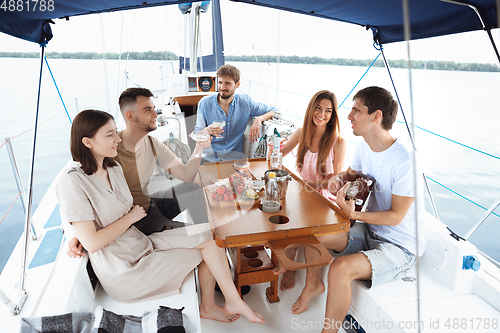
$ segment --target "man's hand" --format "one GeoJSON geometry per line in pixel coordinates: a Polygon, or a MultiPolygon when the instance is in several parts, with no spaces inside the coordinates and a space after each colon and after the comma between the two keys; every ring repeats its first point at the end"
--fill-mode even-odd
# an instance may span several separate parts
{"type": "Polygon", "coordinates": [[[356,220],[354,216],[355,212],[355,201],[353,200],[346,200],[345,197],[346,196],[345,191],[348,185],[347,182],[339,191],[338,189],[337,195],[336,202],[343,212],[347,214],[349,219],[356,220]]]}
{"type": "Polygon", "coordinates": [[[73,237],[68,243],[68,248],[67,255],[71,257],[72,258],[80,258],[86,255],[84,251],[83,246],[76,237],[73,237]]]}
{"type": "Polygon", "coordinates": [[[202,130],[208,132],[211,136],[220,137],[222,136],[222,133],[224,133],[224,127],[217,127],[212,124],[202,130]]]}
{"type": "Polygon", "coordinates": [[[258,141],[260,137],[261,121],[262,120],[258,117],[257,116],[254,120],[250,129],[249,138],[252,143],[258,141]]]}

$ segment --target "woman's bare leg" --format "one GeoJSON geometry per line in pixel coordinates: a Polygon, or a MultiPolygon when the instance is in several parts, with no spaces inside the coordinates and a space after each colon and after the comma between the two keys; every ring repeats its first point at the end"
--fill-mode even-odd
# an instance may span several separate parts
{"type": "Polygon", "coordinates": [[[225,312],[224,308],[216,304],[214,298],[215,279],[211,273],[204,260],[198,267],[198,274],[200,286],[201,294],[200,317],[206,319],[210,319],[225,322],[232,322],[239,318],[239,315],[232,315],[225,312]]]}
{"type": "MultiPolygon", "coordinates": [[[[212,240],[203,243],[194,248],[200,249],[205,262],[208,268],[210,273],[215,279],[217,281],[226,301],[224,308],[225,312],[230,315],[234,315],[239,314],[245,316],[249,321],[257,323],[264,323],[265,321],[261,314],[252,310],[241,298],[235,286],[230,273],[229,267],[224,249],[216,246],[215,242],[212,240]]],[[[213,301],[213,291],[212,295],[205,293],[208,298],[210,295],[213,301]]]]}

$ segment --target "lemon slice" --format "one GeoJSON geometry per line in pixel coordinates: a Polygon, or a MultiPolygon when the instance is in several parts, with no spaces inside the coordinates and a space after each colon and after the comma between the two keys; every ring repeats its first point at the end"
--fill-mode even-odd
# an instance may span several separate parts
{"type": "Polygon", "coordinates": [[[259,195],[252,189],[247,189],[245,193],[247,197],[254,199],[258,199],[259,197],[259,195]]]}

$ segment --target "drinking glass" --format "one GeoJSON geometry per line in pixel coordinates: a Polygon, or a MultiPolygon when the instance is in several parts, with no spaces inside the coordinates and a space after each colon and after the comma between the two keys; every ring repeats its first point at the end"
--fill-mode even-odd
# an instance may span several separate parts
{"type": "MultiPolygon", "coordinates": [[[[208,132],[204,131],[200,130],[202,131],[193,131],[191,134],[191,138],[201,144],[201,143],[206,141],[209,140],[210,136],[208,132]]],[[[207,155],[203,154],[203,149],[202,147],[199,153],[194,155],[196,158],[201,157],[201,158],[206,156],[207,155]]]]}
{"type": "Polygon", "coordinates": [[[248,176],[244,173],[250,166],[250,162],[247,160],[249,159],[239,159],[234,162],[233,165],[236,171],[242,175],[243,177],[247,177],[248,176]]]}
{"type": "MultiPolygon", "coordinates": [[[[217,121],[213,121],[212,125],[215,127],[218,127],[223,128],[225,125],[226,124],[224,120],[216,120],[217,121]]],[[[222,138],[222,135],[221,136],[222,138]]]]}
{"type": "Polygon", "coordinates": [[[264,187],[265,183],[263,180],[254,180],[253,179],[252,184],[253,187],[256,192],[260,192],[264,187]]]}

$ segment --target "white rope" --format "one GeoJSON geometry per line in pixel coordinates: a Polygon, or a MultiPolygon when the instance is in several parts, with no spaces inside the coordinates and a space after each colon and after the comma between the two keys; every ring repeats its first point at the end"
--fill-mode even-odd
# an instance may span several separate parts
{"type": "Polygon", "coordinates": [[[276,104],[280,103],[279,102],[279,91],[280,93],[279,87],[280,71],[279,73],[280,65],[280,46],[281,28],[280,30],[281,24],[281,11],[278,11],[278,18],[277,22],[278,26],[277,33],[277,43],[276,41],[277,47],[277,58],[276,79],[276,104]]]}
{"type": "MultiPolygon", "coordinates": [[[[135,26],[137,15],[138,10],[135,10],[134,20],[133,20],[131,36],[129,43],[129,46],[127,51],[127,55],[125,63],[125,66],[124,73],[125,71],[126,73],[128,64],[130,52],[132,41],[133,32],[135,28],[135,26]]],[[[127,88],[127,79],[125,76],[124,81],[125,83],[125,87],[123,88],[127,88]]]]}
{"type": "MultiPolygon", "coordinates": [[[[116,96],[119,96],[120,94],[120,71],[121,59],[122,49],[123,33],[124,13],[125,12],[122,12],[122,16],[120,34],[119,54],[118,64],[117,79],[117,92],[116,96]]],[[[117,105],[115,112],[115,120],[119,118],[118,117],[119,109],[117,105]]]]}
{"type": "Polygon", "coordinates": [[[107,67],[106,54],[105,45],[104,24],[103,19],[103,15],[100,15],[101,34],[102,44],[103,61],[104,71],[105,87],[106,91],[107,103],[107,111],[110,112],[110,104],[109,87],[108,78],[107,67]]]}
{"type": "MultiPolygon", "coordinates": [[[[250,40],[255,59],[256,59],[257,68],[259,73],[260,80],[262,85],[264,85],[264,81],[260,70],[260,64],[258,60],[257,55],[254,48],[255,44],[253,42],[253,38],[251,32],[250,26],[247,15],[246,14],[245,6],[243,5],[242,4],[243,13],[247,24],[248,30],[250,36],[250,40]]],[[[265,100],[266,100],[267,103],[267,96],[265,88],[263,91],[265,100]]]]}
{"type": "MultiPolygon", "coordinates": [[[[200,30],[201,28],[201,7],[198,7],[198,11],[196,28],[198,32],[197,35],[197,42],[198,46],[197,49],[198,53],[197,53],[196,57],[198,60],[198,56],[199,54],[200,62],[200,68],[202,73],[204,72],[203,61],[202,43],[200,30]]],[[[196,67],[198,63],[198,61],[197,60],[196,63],[196,67]]]]}
{"type": "MultiPolygon", "coordinates": [[[[187,37],[188,31],[189,15],[184,14],[184,40],[188,40],[188,35],[187,37]]],[[[185,41],[184,46],[184,55],[183,72],[187,71],[186,70],[187,52],[187,44],[185,41]]]]}

